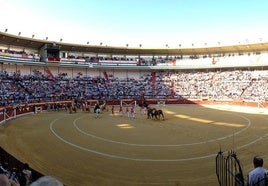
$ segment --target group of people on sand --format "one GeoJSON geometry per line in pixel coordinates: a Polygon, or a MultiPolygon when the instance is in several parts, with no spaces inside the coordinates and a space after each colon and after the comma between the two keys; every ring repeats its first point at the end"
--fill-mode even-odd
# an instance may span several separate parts
{"type": "MultiPolygon", "coordinates": [[[[130,118],[135,118],[136,116],[135,106],[134,105],[129,108],[130,107],[126,107],[125,110],[125,112],[122,105],[120,105],[119,108],[118,112],[120,117],[124,116],[125,115],[130,118]]],[[[95,104],[93,109],[95,114],[96,114],[96,118],[99,118],[99,115],[101,111],[100,105],[97,103],[95,104]]],[[[115,113],[115,107],[113,104],[111,107],[111,112],[113,116],[115,113]]]]}
{"type": "MultiPolygon", "coordinates": [[[[131,106],[130,110],[129,107],[126,107],[125,110],[125,115],[128,117],[133,118],[137,117],[134,115],[136,115],[135,106],[131,106]]],[[[121,104],[119,107],[119,115],[121,118],[124,114],[123,108],[121,104]]]]}
{"type": "MultiPolygon", "coordinates": [[[[148,119],[163,119],[165,118],[162,110],[160,109],[152,108],[147,105],[139,105],[140,109],[140,113],[147,116],[148,119]]],[[[124,107],[121,105],[119,105],[118,108],[118,115],[121,117],[125,116],[129,118],[136,118],[136,105],[129,105],[124,107]]],[[[103,111],[102,107],[101,109],[102,104],[101,106],[97,101],[94,106],[93,108],[95,115],[96,118],[99,118],[101,111],[103,111]]],[[[112,104],[108,110],[108,108],[107,105],[105,105],[107,108],[103,109],[106,110],[106,111],[111,110],[111,114],[114,115],[115,115],[117,106],[113,105],[112,104]]]]}

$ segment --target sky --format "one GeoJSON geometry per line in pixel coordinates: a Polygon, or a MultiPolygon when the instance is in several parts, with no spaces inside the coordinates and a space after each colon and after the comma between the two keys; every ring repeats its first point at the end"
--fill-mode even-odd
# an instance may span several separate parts
{"type": "Polygon", "coordinates": [[[235,44],[254,43],[262,41],[268,41],[268,0],[150,0],[77,0],[73,1],[67,0],[0,0],[0,31],[4,32],[8,28],[8,33],[17,35],[21,31],[21,36],[30,37],[34,34],[34,37],[38,39],[44,39],[48,36],[48,40],[55,41],[61,41],[66,43],[85,44],[93,45],[114,46],[120,46],[139,47],[140,43],[144,48],[163,47],[175,48],[184,47],[202,47],[206,44],[210,46],[235,44]]]}

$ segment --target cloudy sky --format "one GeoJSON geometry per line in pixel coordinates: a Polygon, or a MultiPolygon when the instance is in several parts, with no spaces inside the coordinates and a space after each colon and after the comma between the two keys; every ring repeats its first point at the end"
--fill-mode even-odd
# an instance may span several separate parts
{"type": "Polygon", "coordinates": [[[195,46],[204,46],[204,42],[210,45],[225,45],[251,42],[268,41],[268,0],[150,0],[77,0],[73,1],[63,0],[48,0],[44,1],[38,0],[0,0],[0,30],[3,31],[7,28],[9,33],[17,35],[20,31],[22,36],[30,37],[34,34],[35,38],[42,39],[47,37],[52,41],[58,41],[62,38],[63,42],[72,43],[98,45],[102,42],[103,45],[114,46],[124,46],[127,44],[131,47],[138,47],[140,43],[144,47],[164,47],[167,45],[170,47],[184,47],[191,46],[193,42],[195,46]]]}

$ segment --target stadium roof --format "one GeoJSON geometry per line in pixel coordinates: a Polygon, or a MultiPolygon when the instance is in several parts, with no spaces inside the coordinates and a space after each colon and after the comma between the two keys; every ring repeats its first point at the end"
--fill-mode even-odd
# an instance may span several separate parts
{"type": "Polygon", "coordinates": [[[51,44],[55,43],[56,45],[60,45],[62,51],[74,52],[93,53],[101,54],[122,55],[142,55],[147,56],[145,55],[166,56],[193,55],[202,55],[217,54],[236,53],[255,52],[268,51],[268,43],[266,42],[262,43],[248,44],[235,45],[225,46],[203,47],[196,47],[186,48],[182,47],[174,48],[160,48],[128,47],[127,46],[123,47],[109,46],[85,45],[79,44],[58,42],[25,37],[9,34],[5,32],[0,32],[0,44],[11,46],[18,46],[23,48],[30,49],[39,50],[45,44],[51,44]]]}

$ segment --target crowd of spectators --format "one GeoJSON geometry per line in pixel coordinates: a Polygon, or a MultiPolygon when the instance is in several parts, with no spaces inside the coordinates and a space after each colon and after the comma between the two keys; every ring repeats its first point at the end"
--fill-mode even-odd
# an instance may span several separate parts
{"type": "Polygon", "coordinates": [[[6,57],[13,59],[11,58],[16,59],[17,59],[29,61],[36,61],[36,62],[40,61],[40,56],[37,54],[30,53],[23,51],[19,51],[7,49],[0,49],[0,56],[7,58],[6,57]]]}
{"type": "Polygon", "coordinates": [[[44,175],[36,171],[30,167],[28,163],[24,163],[18,160],[3,149],[0,146],[0,186],[53,186],[63,186],[63,184],[53,176],[44,175]]]}
{"type": "Polygon", "coordinates": [[[26,163],[21,167],[17,166],[11,167],[8,162],[2,159],[1,158],[0,167],[0,185],[4,185],[19,186],[29,186],[33,180],[32,179],[32,171],[28,164],[26,163]]]}
{"type": "Polygon", "coordinates": [[[188,99],[198,99],[207,98],[217,100],[231,100],[259,101],[264,101],[268,96],[268,78],[268,71],[248,70],[230,70],[226,71],[213,71],[203,72],[199,71],[191,72],[187,72],[167,73],[163,72],[159,79],[160,88],[162,84],[167,84],[167,82],[171,82],[170,85],[174,84],[173,85],[175,90],[175,96],[181,96],[188,99]]]}
{"type": "Polygon", "coordinates": [[[38,52],[38,51],[15,49],[11,49],[3,47],[2,50],[0,47],[0,58],[15,60],[18,60],[26,62],[55,62],[65,64],[71,64],[75,65],[77,64],[103,66],[101,65],[132,66],[182,66],[190,68],[196,67],[196,65],[209,67],[214,66],[220,67],[223,66],[234,66],[241,67],[259,65],[267,65],[268,53],[264,51],[260,52],[238,53],[218,54],[202,55],[188,55],[156,56],[154,55],[148,56],[132,55],[134,56],[116,55],[98,54],[75,52],[71,53],[64,51],[56,53],[47,53],[47,56],[43,55],[42,58],[38,52]]]}
{"type": "Polygon", "coordinates": [[[154,98],[157,99],[198,99],[207,98],[217,100],[231,100],[262,101],[268,98],[268,71],[235,70],[223,71],[209,71],[205,72],[197,71],[186,72],[178,71],[179,72],[164,71],[153,73],[145,73],[134,77],[123,78],[115,77],[111,74],[107,77],[95,76],[97,77],[87,76],[83,76],[83,74],[79,74],[75,77],[69,77],[67,73],[60,73],[52,77],[36,70],[34,73],[27,75],[21,75],[17,72],[8,72],[3,69],[0,73],[0,105],[3,106],[12,104],[48,101],[66,100],[75,98],[78,99],[93,99],[110,100],[154,98]]]}

